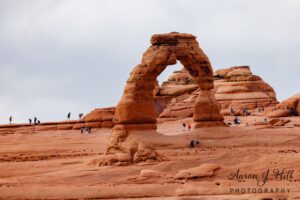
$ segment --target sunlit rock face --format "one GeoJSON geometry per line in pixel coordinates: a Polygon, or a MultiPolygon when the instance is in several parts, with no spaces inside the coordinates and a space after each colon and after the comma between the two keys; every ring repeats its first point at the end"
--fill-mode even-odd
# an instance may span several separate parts
{"type": "MultiPolygon", "coordinates": [[[[260,77],[252,73],[249,66],[237,66],[214,71],[214,88],[213,90],[215,98],[220,105],[222,115],[230,115],[230,109],[232,108],[235,115],[241,115],[243,110],[245,108],[255,114],[257,109],[275,106],[277,103],[276,95],[272,87],[261,79],[260,77]]],[[[182,69],[173,73],[165,83],[164,81],[159,88],[155,98],[157,102],[157,110],[160,118],[168,118],[193,117],[193,106],[201,91],[195,82],[186,70],[182,69]]]]}
{"type": "MultiPolygon", "coordinates": [[[[177,61],[180,61],[194,86],[177,88],[173,91],[166,91],[166,95],[172,94],[176,96],[181,94],[182,92],[189,91],[199,88],[199,91],[194,100],[192,105],[190,105],[194,118],[194,122],[219,122],[223,119],[220,113],[220,108],[215,98],[213,91],[214,86],[213,81],[213,71],[209,59],[200,48],[195,36],[183,33],[170,33],[166,34],[157,34],[152,36],[151,41],[152,46],[149,47],[143,55],[141,63],[134,67],[127,81],[123,94],[117,106],[114,121],[119,124],[141,124],[156,123],[157,115],[157,105],[152,94],[157,91],[157,76],[169,65],[176,64],[177,61]]],[[[161,89],[159,92],[163,92],[161,89]]]]}

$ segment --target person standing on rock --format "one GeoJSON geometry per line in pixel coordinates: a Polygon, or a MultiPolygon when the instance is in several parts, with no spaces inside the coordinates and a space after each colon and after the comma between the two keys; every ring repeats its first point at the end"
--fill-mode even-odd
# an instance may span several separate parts
{"type": "Polygon", "coordinates": [[[237,125],[241,124],[240,123],[240,121],[238,117],[236,116],[234,120],[234,124],[237,125]]]}
{"type": "Polygon", "coordinates": [[[33,123],[32,122],[32,119],[29,119],[29,124],[33,123]]]}
{"type": "Polygon", "coordinates": [[[188,125],[188,129],[190,132],[191,128],[191,123],[189,121],[188,125]]]}
{"type": "Polygon", "coordinates": [[[232,107],[230,109],[230,116],[233,116],[234,115],[234,111],[232,107]]]}
{"type": "Polygon", "coordinates": [[[12,116],[10,116],[9,119],[10,125],[12,122],[12,116]]]}
{"type": "Polygon", "coordinates": [[[243,111],[242,111],[244,116],[248,116],[249,112],[248,114],[248,109],[246,108],[244,108],[243,111]]]}
{"type": "Polygon", "coordinates": [[[292,107],[289,109],[289,113],[293,116],[297,116],[298,114],[294,107],[292,107]]]}
{"type": "Polygon", "coordinates": [[[37,123],[37,117],[34,117],[34,125],[38,124],[37,123]]]}
{"type": "Polygon", "coordinates": [[[187,123],[183,122],[182,127],[183,127],[183,131],[185,131],[186,124],[187,123]]]}
{"type": "Polygon", "coordinates": [[[68,120],[70,120],[71,116],[71,112],[69,112],[67,116],[68,120]]]}

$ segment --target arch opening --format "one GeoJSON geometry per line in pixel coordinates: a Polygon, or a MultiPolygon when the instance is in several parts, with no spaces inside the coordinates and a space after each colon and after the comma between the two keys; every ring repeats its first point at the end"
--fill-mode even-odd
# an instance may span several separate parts
{"type": "Polygon", "coordinates": [[[185,67],[181,64],[181,63],[177,61],[177,63],[173,65],[169,66],[166,67],[165,70],[164,70],[159,74],[157,78],[158,84],[160,86],[162,86],[165,81],[168,81],[168,79],[172,73],[177,72],[175,71],[180,71],[180,70],[185,67]]]}

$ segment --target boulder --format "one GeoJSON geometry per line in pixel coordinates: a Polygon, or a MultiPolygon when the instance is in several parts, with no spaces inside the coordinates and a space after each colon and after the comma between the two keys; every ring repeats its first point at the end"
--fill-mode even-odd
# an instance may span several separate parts
{"type": "Polygon", "coordinates": [[[118,161],[118,163],[119,161],[121,165],[126,165],[132,162],[132,158],[129,154],[125,153],[116,153],[118,161]]]}
{"type": "Polygon", "coordinates": [[[102,121],[102,109],[96,109],[92,111],[85,116],[83,117],[83,121],[88,122],[93,122],[102,121]]]}
{"type": "Polygon", "coordinates": [[[115,113],[115,107],[108,107],[106,108],[98,108],[92,111],[83,117],[83,121],[86,122],[95,122],[108,121],[112,121],[115,113]]]}
{"type": "Polygon", "coordinates": [[[286,117],[290,116],[290,114],[289,110],[272,110],[274,111],[270,111],[266,113],[267,117],[271,118],[286,117]]]}
{"type": "Polygon", "coordinates": [[[283,126],[290,122],[291,120],[290,119],[278,118],[271,118],[273,119],[269,120],[269,124],[275,126],[283,126]]]}
{"type": "Polygon", "coordinates": [[[178,179],[196,178],[206,177],[213,176],[216,170],[218,170],[220,167],[218,165],[214,164],[203,164],[201,165],[196,167],[183,170],[181,170],[176,174],[175,178],[178,179]]]}
{"type": "Polygon", "coordinates": [[[146,169],[142,170],[141,169],[140,176],[143,177],[160,177],[164,175],[160,172],[156,170],[146,169]]]}
{"type": "Polygon", "coordinates": [[[154,160],[158,159],[158,157],[155,151],[150,147],[143,143],[139,143],[141,144],[138,144],[138,146],[137,150],[134,155],[133,161],[136,163],[137,162],[149,160],[149,159],[154,160]]]}
{"type": "Polygon", "coordinates": [[[280,119],[279,121],[274,124],[274,126],[283,126],[290,122],[292,120],[286,119],[280,119]]]}

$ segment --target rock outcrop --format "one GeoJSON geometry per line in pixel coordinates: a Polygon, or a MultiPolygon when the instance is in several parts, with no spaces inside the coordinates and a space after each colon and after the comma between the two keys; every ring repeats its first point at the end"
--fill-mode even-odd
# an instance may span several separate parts
{"type": "Polygon", "coordinates": [[[203,164],[201,165],[196,167],[183,170],[181,170],[176,174],[175,178],[178,179],[196,178],[211,176],[212,176],[216,173],[214,172],[220,168],[221,167],[215,164],[203,164]]]}
{"type": "Polygon", "coordinates": [[[194,121],[202,125],[206,122],[215,122],[216,125],[222,124],[221,122],[223,118],[220,114],[219,106],[216,101],[212,89],[214,88],[213,81],[213,72],[208,58],[200,48],[195,36],[189,34],[172,32],[168,34],[157,34],[152,36],[151,41],[152,46],[147,49],[143,56],[141,63],[136,66],[132,71],[125,87],[123,95],[117,106],[114,121],[121,124],[139,124],[156,123],[157,113],[153,96],[153,94],[157,85],[157,76],[169,65],[177,64],[176,63],[178,59],[183,65],[192,79],[201,91],[197,96],[192,107],[194,114],[194,121]]]}
{"type": "Polygon", "coordinates": [[[230,115],[229,108],[233,108],[236,115],[240,114],[241,116],[243,108],[247,108],[249,110],[253,110],[259,108],[263,108],[267,107],[274,106],[278,103],[276,98],[276,94],[272,87],[261,79],[259,76],[253,74],[248,66],[241,66],[237,67],[233,67],[226,69],[222,70],[218,70],[214,73],[215,77],[215,93],[217,101],[221,104],[222,115],[230,115]]]}
{"type": "Polygon", "coordinates": [[[115,107],[110,107],[106,108],[99,108],[92,111],[85,116],[83,117],[82,121],[84,121],[86,123],[101,122],[102,127],[113,127],[114,123],[113,124],[113,119],[115,112],[115,107]]]}
{"type": "Polygon", "coordinates": [[[277,105],[273,109],[266,111],[266,115],[271,118],[282,117],[295,116],[299,116],[300,112],[300,93],[299,93],[283,101],[277,105]]]}
{"type": "MultiPolygon", "coordinates": [[[[237,66],[229,68],[215,71],[214,76],[214,93],[217,101],[221,107],[221,115],[230,115],[230,108],[234,109],[235,115],[241,115],[244,108],[247,108],[250,112],[258,108],[262,108],[277,105],[276,95],[272,87],[261,79],[259,76],[253,75],[249,67],[250,66],[237,66]]],[[[193,105],[198,95],[201,94],[201,90],[197,86],[185,69],[178,71],[176,71],[170,76],[168,80],[161,85],[155,97],[158,113],[160,118],[176,118],[193,117],[193,105]]]]}
{"type": "MultiPolygon", "coordinates": [[[[116,125],[112,130],[110,138],[108,143],[107,154],[111,153],[114,154],[121,152],[132,155],[132,161],[136,162],[152,160],[157,160],[160,158],[150,144],[145,143],[136,135],[130,130],[148,129],[154,136],[156,127],[157,115],[157,111],[154,96],[158,89],[157,78],[168,65],[176,64],[177,60],[180,61],[195,84],[200,91],[198,93],[192,106],[192,110],[195,124],[195,128],[206,126],[224,126],[223,118],[220,114],[220,107],[215,98],[213,90],[214,86],[213,81],[213,71],[209,59],[200,48],[195,36],[190,34],[173,32],[166,34],[156,34],[151,37],[151,45],[144,53],[140,64],[133,68],[127,81],[122,97],[117,105],[113,121],[116,125]],[[131,143],[126,143],[129,139],[131,135],[131,143]]],[[[107,163],[106,156],[99,164],[107,163]]],[[[177,94],[179,91],[173,91],[173,94],[177,94]]],[[[185,91],[187,89],[181,88],[185,91]]]]}
{"type": "Polygon", "coordinates": [[[112,120],[114,115],[115,109],[114,107],[108,107],[110,108],[106,108],[96,109],[89,113],[81,119],[79,120],[62,121],[56,122],[46,122],[35,125],[33,124],[12,124],[0,125],[0,134],[15,134],[13,133],[28,134],[33,133],[36,131],[46,131],[67,130],[71,130],[73,129],[78,130],[84,127],[97,128],[110,128],[114,126],[114,124],[112,120]]]}

